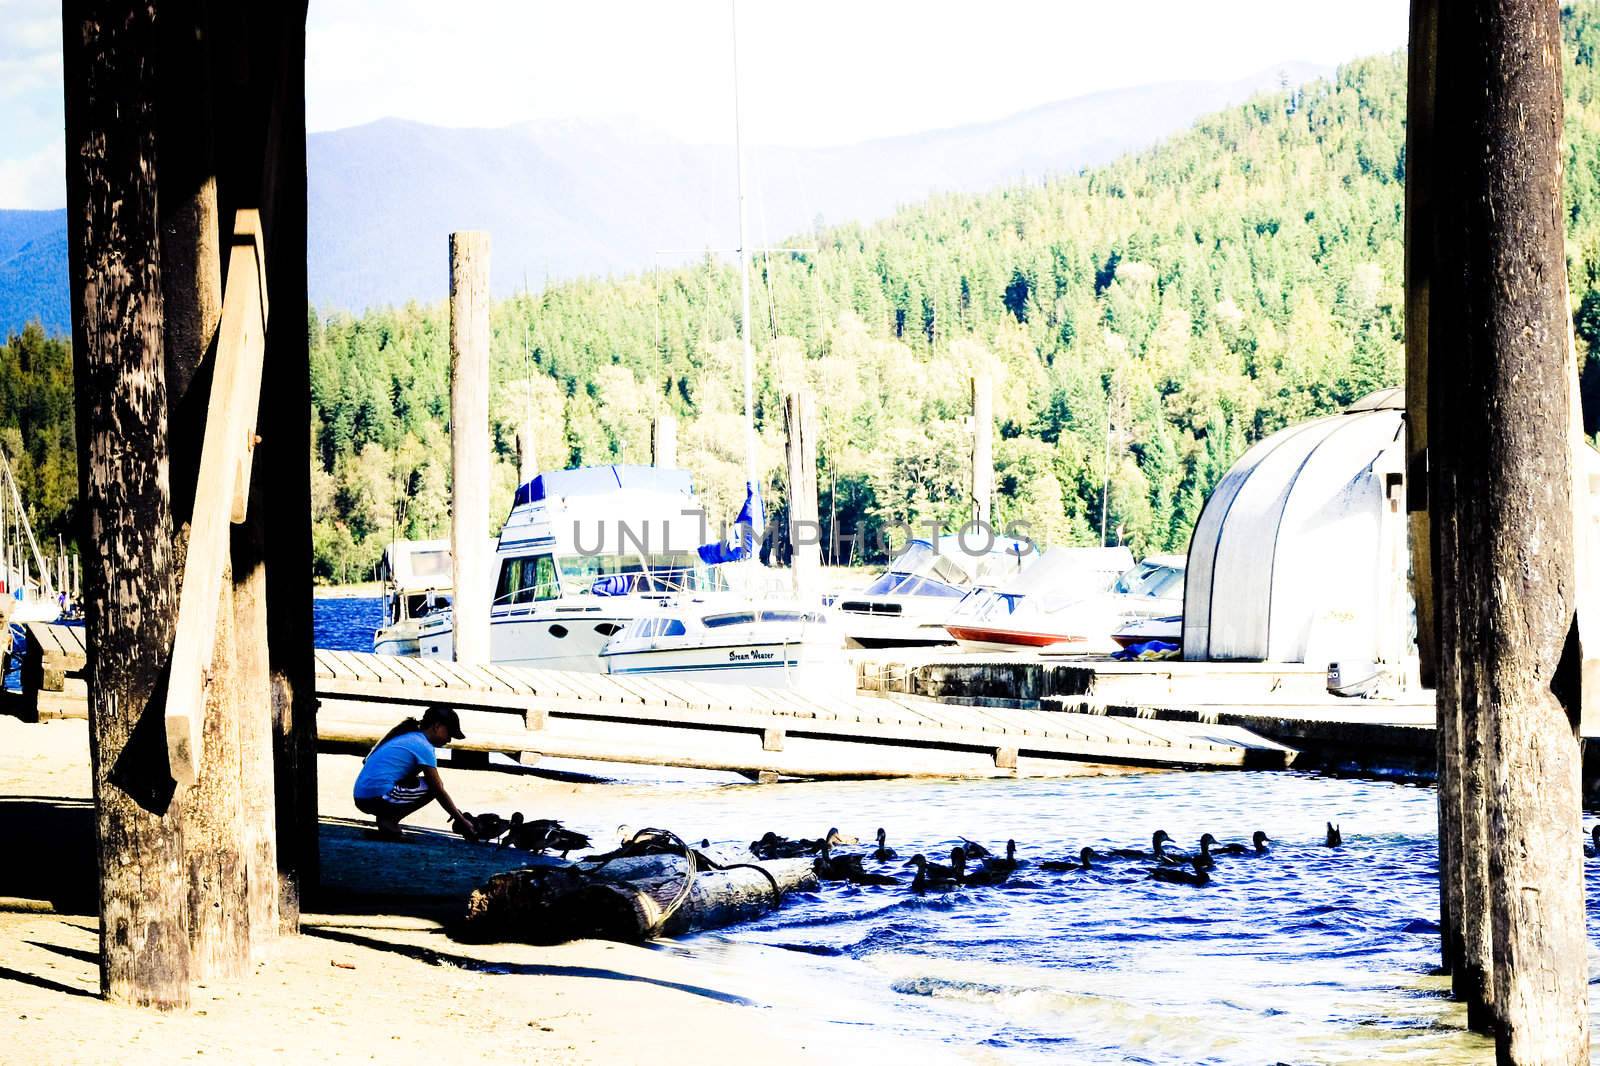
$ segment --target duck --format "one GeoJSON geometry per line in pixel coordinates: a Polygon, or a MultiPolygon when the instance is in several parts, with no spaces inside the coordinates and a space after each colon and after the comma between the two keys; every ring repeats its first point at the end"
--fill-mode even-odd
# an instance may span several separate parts
{"type": "Polygon", "coordinates": [[[1008,875],[1026,862],[1016,857],[1017,846],[1015,839],[1008,839],[1004,858],[992,857],[984,860],[984,866],[1004,870],[1008,875]]]}
{"type": "Polygon", "coordinates": [[[590,838],[585,834],[565,828],[559,821],[551,819],[524,820],[521,812],[516,812],[512,816],[499,848],[510,846],[525,851],[539,852],[558,851],[565,860],[570,851],[591,847],[590,838]]]}
{"type": "Polygon", "coordinates": [[[959,882],[965,870],[966,855],[961,847],[952,849],[950,866],[929,862],[925,856],[919,853],[913,856],[905,865],[917,866],[919,876],[923,876],[931,882],[940,881],[959,882]]]}
{"type": "Polygon", "coordinates": [[[1174,851],[1164,851],[1161,857],[1162,864],[1169,866],[1181,866],[1193,863],[1204,869],[1212,869],[1216,864],[1210,847],[1216,843],[1215,837],[1208,832],[1202,835],[1200,839],[1200,854],[1191,858],[1185,853],[1174,851]]]}
{"type": "Polygon", "coordinates": [[[961,836],[962,843],[961,848],[968,859],[983,859],[991,857],[991,852],[984,846],[961,836]]]}
{"type": "Polygon", "coordinates": [[[1210,881],[1210,875],[1200,863],[1199,858],[1190,860],[1191,870],[1165,866],[1153,868],[1149,872],[1149,878],[1167,883],[1182,884],[1200,887],[1208,885],[1210,881]]]}
{"type": "Polygon", "coordinates": [[[1271,841],[1266,832],[1258,830],[1252,836],[1253,849],[1249,846],[1240,843],[1234,842],[1219,846],[1212,851],[1212,855],[1246,855],[1253,856],[1267,853],[1266,844],[1271,841]]]}
{"type": "Polygon", "coordinates": [[[1592,845],[1585,845],[1585,855],[1589,857],[1600,857],[1600,823],[1598,823],[1591,829],[1592,845]]]}
{"type": "MultiPolygon", "coordinates": [[[[511,822],[499,815],[491,812],[478,815],[463,811],[463,815],[472,822],[476,831],[470,835],[469,839],[482,842],[489,842],[503,834],[510,828],[511,822]]],[[[460,822],[456,823],[456,831],[467,837],[460,822]]]]}
{"type": "Polygon", "coordinates": [[[833,855],[831,844],[824,840],[820,855],[813,860],[813,868],[820,880],[853,880],[855,876],[865,876],[862,870],[863,855],[833,855]]]}
{"type": "Polygon", "coordinates": [[[1325,843],[1326,847],[1333,848],[1342,846],[1342,835],[1340,827],[1328,821],[1325,843]]]}
{"type": "Polygon", "coordinates": [[[911,890],[918,895],[923,895],[930,891],[943,892],[950,891],[959,887],[958,883],[952,880],[930,878],[923,867],[919,866],[911,884],[911,890]]]}
{"type": "Polygon", "coordinates": [[[1008,841],[1008,855],[1005,859],[994,857],[985,860],[976,867],[964,868],[960,879],[963,884],[971,886],[998,885],[1006,881],[1020,864],[1015,858],[1015,841],[1008,841]]]}
{"type": "Polygon", "coordinates": [[[1109,857],[1124,859],[1155,859],[1160,862],[1166,853],[1163,849],[1164,843],[1172,839],[1164,830],[1159,829],[1152,835],[1152,849],[1148,852],[1138,849],[1112,849],[1105,854],[1109,857]]]}
{"type": "Polygon", "coordinates": [[[897,857],[896,852],[886,846],[886,829],[879,827],[876,833],[878,847],[869,853],[869,857],[879,862],[889,861],[897,857]]]}
{"type": "Polygon", "coordinates": [[[821,841],[793,840],[780,836],[774,832],[768,831],[758,840],[751,843],[750,848],[753,855],[762,860],[769,860],[800,857],[817,854],[821,849],[821,841]]]}
{"type": "Polygon", "coordinates": [[[1091,861],[1097,857],[1092,848],[1086,846],[1081,849],[1079,860],[1075,861],[1070,859],[1060,860],[1047,860],[1039,863],[1040,869],[1053,872],[1068,871],[1087,871],[1092,868],[1091,861]]]}

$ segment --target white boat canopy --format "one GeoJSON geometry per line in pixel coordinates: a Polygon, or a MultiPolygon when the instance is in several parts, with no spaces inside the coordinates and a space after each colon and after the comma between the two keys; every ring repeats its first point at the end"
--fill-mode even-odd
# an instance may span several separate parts
{"type": "Polygon", "coordinates": [[[1191,539],[1183,615],[1183,657],[1188,660],[1328,663],[1341,660],[1398,662],[1413,646],[1403,485],[1404,401],[1401,389],[1389,389],[1370,395],[1338,414],[1290,427],[1259,441],[1226,473],[1206,503],[1191,539]]]}
{"type": "MultiPolygon", "coordinates": [[[[1256,444],[1229,470],[1205,504],[1190,545],[1183,618],[1183,655],[1186,660],[1300,662],[1319,666],[1338,661],[1400,663],[1415,652],[1414,610],[1408,582],[1409,556],[1405,507],[1403,389],[1375,391],[1338,414],[1284,429],[1256,444]]],[[[1587,559],[1595,559],[1600,501],[1591,491],[1587,559]]],[[[1583,447],[1589,486],[1600,484],[1600,452],[1583,447]]],[[[1585,568],[1586,603],[1599,568],[1585,568]]]]}

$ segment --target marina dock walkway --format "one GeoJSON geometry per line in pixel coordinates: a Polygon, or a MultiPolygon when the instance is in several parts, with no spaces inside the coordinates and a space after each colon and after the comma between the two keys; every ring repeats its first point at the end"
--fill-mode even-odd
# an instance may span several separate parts
{"type": "Polygon", "coordinates": [[[1083,773],[1088,764],[1203,768],[1288,767],[1297,752],[1236,726],[1196,722],[1150,722],[1031,709],[948,706],[935,700],[909,695],[814,697],[792,690],[505,667],[474,667],[440,661],[318,649],[319,734],[326,742],[371,743],[394,724],[398,712],[441,701],[459,709],[467,738],[456,747],[540,756],[736,771],[754,777],[1026,776],[1083,773]]]}

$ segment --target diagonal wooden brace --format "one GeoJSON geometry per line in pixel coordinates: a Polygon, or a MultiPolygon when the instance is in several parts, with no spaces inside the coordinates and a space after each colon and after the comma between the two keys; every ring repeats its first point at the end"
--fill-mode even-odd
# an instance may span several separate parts
{"type": "Polygon", "coordinates": [[[261,385],[267,312],[262,234],[256,210],[238,211],[231,245],[210,396],[172,654],[165,717],[170,773],[180,789],[194,784],[198,778],[208,670],[212,661],[224,567],[230,553],[229,523],[244,521],[261,385]]]}

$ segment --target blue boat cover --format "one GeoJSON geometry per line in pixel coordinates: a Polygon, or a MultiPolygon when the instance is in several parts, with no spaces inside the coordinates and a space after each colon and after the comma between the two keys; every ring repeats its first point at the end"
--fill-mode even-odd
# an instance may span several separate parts
{"type": "Polygon", "coordinates": [[[687,495],[693,492],[689,471],[638,465],[606,465],[545,472],[519,487],[515,498],[514,507],[554,497],[601,495],[615,491],[620,488],[642,489],[687,495]]]}

